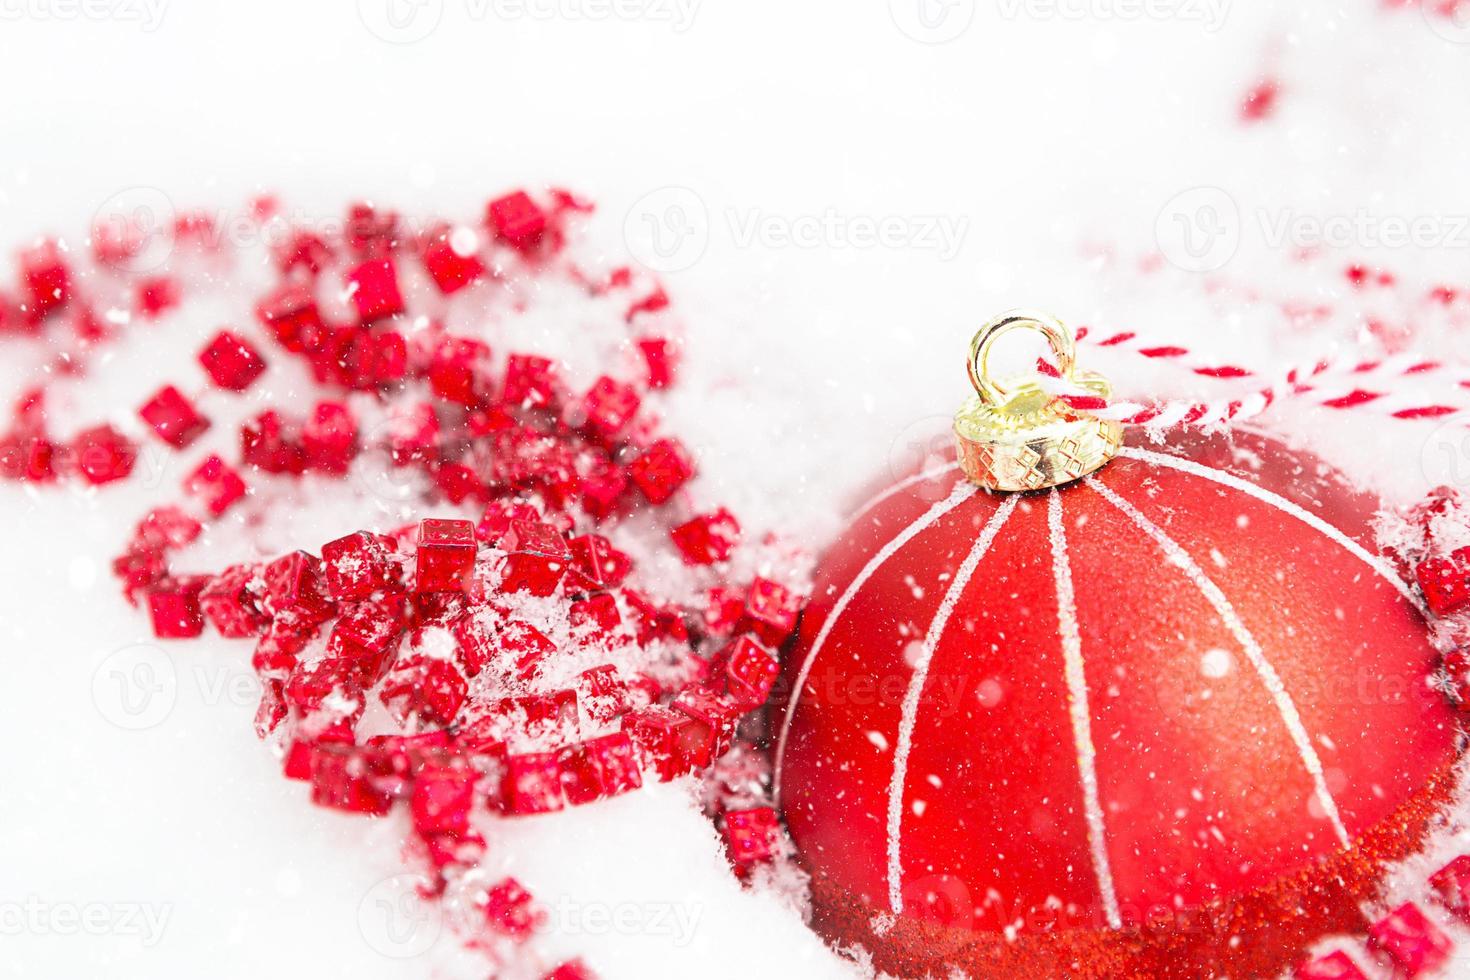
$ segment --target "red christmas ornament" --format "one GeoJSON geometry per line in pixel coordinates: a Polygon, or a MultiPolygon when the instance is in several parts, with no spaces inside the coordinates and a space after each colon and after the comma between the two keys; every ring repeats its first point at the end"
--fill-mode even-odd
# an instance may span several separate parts
{"type": "MultiPolygon", "coordinates": [[[[785,671],[789,699],[777,718],[776,780],[787,825],[812,878],[816,925],[830,940],[867,947],[879,969],[901,975],[1128,977],[1277,975],[1323,934],[1367,929],[1359,904],[1372,895],[1382,863],[1412,852],[1449,790],[1461,740],[1449,702],[1431,683],[1437,657],[1426,636],[1422,599],[1374,551],[1371,523],[1378,503],[1321,462],[1260,434],[1181,438],[1164,447],[1118,446],[1116,426],[1056,402],[1038,385],[993,385],[979,344],[970,363],[980,397],[957,420],[962,460],[900,480],[866,503],[824,560],[785,671]],[[1033,493],[999,492],[971,481],[1038,488],[1033,493]]],[[[1107,396],[1105,381],[1073,372],[1069,335],[1055,322],[1024,315],[1011,324],[1048,328],[1064,377],[1107,396]]]]}

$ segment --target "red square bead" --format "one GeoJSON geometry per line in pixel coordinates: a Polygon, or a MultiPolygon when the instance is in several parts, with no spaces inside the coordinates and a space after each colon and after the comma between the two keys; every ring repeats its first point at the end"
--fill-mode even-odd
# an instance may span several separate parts
{"type": "Polygon", "coordinates": [[[1431,876],[1430,882],[1441,904],[1461,920],[1470,923],[1470,855],[1461,855],[1451,861],[1431,876]]]}
{"type": "Polygon", "coordinates": [[[739,523],[728,510],[721,508],[712,513],[698,516],[672,529],[671,537],[687,565],[707,565],[727,560],[740,539],[741,531],[739,523]]]}
{"type": "Polygon", "coordinates": [[[382,543],[375,535],[365,531],[358,531],[323,545],[322,556],[325,583],[328,594],[338,602],[366,599],[375,592],[395,584],[390,569],[387,552],[382,543]]]}
{"type": "Polygon", "coordinates": [[[266,472],[281,474],[299,474],[305,471],[306,461],[299,430],[288,422],[275,410],[267,410],[244,424],[240,429],[242,462],[266,472]]]}
{"type": "Polygon", "coordinates": [[[485,265],[478,256],[479,240],[475,232],[470,228],[442,226],[431,232],[423,248],[422,258],[425,268],[442,293],[449,296],[485,275],[485,265]]]}
{"type": "Polygon", "coordinates": [[[764,703],[768,697],[780,672],[779,664],[775,655],[748,636],[741,636],[721,650],[711,661],[712,682],[720,687],[742,710],[750,710],[764,703]]]}
{"type": "Polygon", "coordinates": [[[388,436],[394,464],[400,465],[419,460],[431,459],[438,453],[441,437],[439,421],[433,406],[427,403],[417,403],[411,406],[394,408],[390,417],[388,436]]]}
{"type": "Polygon", "coordinates": [[[610,593],[599,593],[584,599],[574,601],[569,610],[570,623],[575,627],[588,627],[596,635],[605,635],[615,630],[621,624],[621,617],[616,600],[610,593]]]}
{"type": "Polygon", "coordinates": [[[202,579],[184,579],[163,585],[150,592],[148,596],[149,610],[155,635],[161,639],[177,639],[197,637],[203,633],[204,621],[199,602],[199,594],[204,583],[202,579]]]}
{"type": "Polygon", "coordinates": [[[1415,977],[1434,970],[1446,962],[1452,949],[1451,940],[1410,901],[1400,906],[1371,925],[1368,932],[1368,944],[1369,948],[1388,957],[1406,977],[1415,977]]]}
{"type": "Polygon", "coordinates": [[[70,297],[71,281],[69,268],[57,243],[47,241],[22,252],[20,258],[20,275],[24,287],[23,302],[26,319],[32,323],[37,323],[51,312],[64,306],[70,297]]]}
{"type": "Polygon", "coordinates": [[[245,496],[247,488],[245,483],[236,471],[217,455],[211,455],[186,478],[184,485],[185,492],[200,500],[212,516],[218,517],[245,496]]]}
{"type": "Polygon", "coordinates": [[[667,781],[691,771],[680,749],[686,732],[698,724],[691,716],[657,705],[650,706],[625,715],[622,724],[622,731],[628,735],[637,749],[645,767],[653,770],[659,781],[667,781]]]}
{"type": "Polygon", "coordinates": [[[559,750],[558,757],[565,796],[570,804],[579,805],[610,797],[639,788],[643,783],[632,743],[626,733],[618,732],[559,750]]]}
{"type": "Polygon", "coordinates": [[[652,444],[628,466],[628,475],[650,503],[660,504],[666,501],[693,476],[695,471],[692,459],[680,443],[672,439],[661,439],[652,444]]]}
{"type": "Polygon", "coordinates": [[[676,746],[681,764],[691,769],[702,769],[707,767],[728,750],[733,739],[736,720],[740,712],[738,707],[728,699],[716,694],[696,689],[682,692],[671,705],[674,711],[687,715],[697,723],[693,726],[680,729],[676,746]]]}
{"type": "Polygon", "coordinates": [[[0,438],[0,474],[10,479],[31,482],[46,482],[55,478],[55,446],[50,440],[35,435],[18,433],[0,438]]]}
{"type": "Polygon", "coordinates": [[[530,740],[540,742],[558,741],[563,743],[580,737],[577,696],[574,690],[561,690],[550,694],[521,697],[514,700],[515,707],[524,717],[523,735],[530,740]]]}
{"type": "Polygon", "coordinates": [[[165,442],[177,448],[184,448],[193,442],[209,428],[210,422],[198,413],[190,401],[175,387],[169,385],[162,388],[140,408],[139,414],[165,442]]]}
{"type": "Polygon", "coordinates": [[[458,337],[446,337],[436,346],[427,373],[431,389],[441,398],[470,408],[483,403],[486,389],[485,369],[490,357],[490,349],[484,344],[473,339],[458,337]]]}
{"type": "Polygon", "coordinates": [[[311,468],[327,473],[340,474],[346,473],[357,451],[358,428],[356,420],[345,403],[334,401],[323,401],[317,403],[302,430],[302,442],[306,460],[311,468]]]}
{"type": "Polygon", "coordinates": [[[614,548],[605,536],[594,534],[586,534],[570,539],[567,544],[570,557],[568,576],[569,584],[583,591],[595,592],[608,590],[619,587],[632,569],[632,562],[626,554],[614,548]]]}
{"type": "Polygon", "coordinates": [[[602,440],[614,441],[628,426],[636,415],[641,403],[640,397],[635,389],[608,376],[600,376],[583,399],[582,410],[588,429],[602,440]]]}
{"type": "Polygon", "coordinates": [[[464,834],[468,829],[469,814],[473,803],[475,783],[479,775],[474,770],[431,765],[420,772],[414,782],[410,802],[410,811],[415,829],[422,835],[445,833],[464,834]]]}
{"type": "Polygon", "coordinates": [[[209,580],[200,594],[199,601],[201,610],[220,635],[229,638],[244,638],[258,635],[264,628],[269,619],[260,611],[256,589],[264,587],[256,567],[249,565],[235,565],[209,580]]]}
{"type": "Polygon", "coordinates": [[[285,686],[285,695],[288,703],[299,712],[306,714],[320,711],[331,697],[347,703],[347,717],[354,718],[364,709],[361,701],[362,685],[355,665],[345,660],[330,658],[296,665],[291,671],[285,686]]]}
{"type": "Polygon", "coordinates": [[[476,546],[473,523],[467,520],[445,519],[426,519],[420,523],[414,585],[416,592],[441,592],[464,591],[473,567],[476,554],[476,546]]]}
{"type": "Polygon", "coordinates": [[[346,277],[351,296],[358,313],[360,322],[366,324],[402,313],[405,309],[399,288],[393,261],[386,257],[365,261],[351,270],[346,277]]]}
{"type": "Polygon", "coordinates": [[[181,291],[179,283],[172,276],[160,275],[142,279],[136,286],[136,308],[141,315],[149,319],[155,319],[179,304],[181,300],[181,291]]]}
{"type": "Polygon", "coordinates": [[[1339,950],[1307,961],[1297,966],[1293,973],[1295,980],[1367,980],[1367,978],[1347,954],[1339,950]]]}
{"type": "Polygon", "coordinates": [[[541,409],[553,406],[558,401],[558,387],[554,362],[548,358],[525,354],[511,354],[508,359],[504,385],[502,389],[500,399],[503,404],[524,409],[541,409]]]}
{"type": "Polygon", "coordinates": [[[596,724],[606,724],[631,707],[631,699],[628,686],[618,675],[616,668],[610,665],[604,665],[583,671],[579,676],[575,690],[580,704],[589,718],[596,724]]]}
{"type": "Polygon", "coordinates": [[[762,640],[773,646],[779,646],[795,627],[802,603],[801,597],[778,583],[758,577],[752,583],[747,593],[745,611],[751,626],[762,640]]]}
{"type": "Polygon", "coordinates": [[[293,229],[289,236],[280,245],[272,250],[279,270],[288,274],[299,268],[312,275],[319,274],[333,259],[333,249],[320,235],[301,229],[293,229]]]}
{"type": "Polygon", "coordinates": [[[1446,557],[1429,559],[1419,565],[1416,573],[1418,581],[1431,612],[1440,617],[1448,616],[1470,605],[1470,545],[1458,550],[1446,557]]]}
{"type": "Polygon", "coordinates": [[[451,623],[450,630],[455,639],[459,654],[459,662],[465,674],[472,678],[478,675],[494,658],[499,648],[497,636],[500,618],[493,610],[481,607],[467,610],[451,623]]]}
{"type": "Polygon", "coordinates": [[[278,616],[285,615],[298,622],[319,623],[330,617],[335,608],[325,593],[320,560],[306,552],[298,550],[275,560],[266,567],[265,576],[268,605],[271,612],[278,616]]]}
{"type": "Polygon", "coordinates": [[[170,549],[182,547],[196,541],[204,528],[200,522],[177,507],[165,506],[150,510],[138,524],[134,533],[135,542],[149,549],[170,549]]]}
{"type": "Polygon", "coordinates": [[[398,663],[389,672],[385,678],[379,695],[382,702],[401,724],[415,717],[421,723],[444,726],[453,722],[464,702],[467,691],[467,682],[454,663],[433,657],[421,657],[398,663]]]}
{"type": "Polygon", "coordinates": [[[501,797],[502,805],[507,812],[514,814],[527,814],[551,812],[562,809],[565,803],[557,754],[553,752],[511,755],[506,760],[501,797]]]}
{"type": "Polygon", "coordinates": [[[306,284],[295,283],[284,286],[264,298],[256,307],[256,316],[285,349],[294,353],[314,353],[322,348],[330,331],[322,319],[310,287],[306,284]]]}
{"type": "Polygon", "coordinates": [[[91,485],[101,485],[125,478],[130,474],[136,462],[137,448],[132,442],[108,424],[80,431],[73,439],[70,446],[76,470],[91,485]]]}
{"type": "Polygon", "coordinates": [[[380,774],[373,771],[370,756],[350,746],[318,745],[310,750],[310,778],[312,789],[312,802],[317,805],[365,815],[384,815],[391,810],[393,799],[392,794],[376,784],[380,774]]]}
{"type": "Polygon", "coordinates": [[[257,736],[263,739],[273,732],[288,715],[288,708],[284,699],[284,685],[282,681],[272,678],[265,678],[262,682],[262,693],[253,722],[257,736]]]}
{"type": "Polygon", "coordinates": [[[498,239],[522,251],[528,251],[539,243],[547,227],[547,215],[526,193],[518,191],[491,201],[487,207],[487,223],[498,239]]]}
{"type": "Polygon", "coordinates": [[[770,807],[756,807],[748,809],[727,811],[724,816],[723,834],[728,854],[732,862],[739,868],[769,861],[776,855],[780,839],[780,827],[775,811],[770,807]]]}
{"type": "Polygon", "coordinates": [[[583,509],[590,515],[597,518],[605,518],[614,511],[626,490],[628,482],[626,472],[607,458],[584,453],[580,470],[580,493],[583,509]]]}
{"type": "Polygon", "coordinates": [[[216,385],[224,389],[237,392],[245,391],[265,370],[266,364],[261,355],[244,339],[227,330],[221,330],[199,354],[199,360],[216,385]]]}
{"type": "Polygon", "coordinates": [[[506,553],[500,587],[507,592],[525,591],[536,596],[548,596],[552,594],[570,564],[571,554],[566,542],[559,531],[550,524],[512,519],[508,532],[502,537],[502,546],[506,553]]]}

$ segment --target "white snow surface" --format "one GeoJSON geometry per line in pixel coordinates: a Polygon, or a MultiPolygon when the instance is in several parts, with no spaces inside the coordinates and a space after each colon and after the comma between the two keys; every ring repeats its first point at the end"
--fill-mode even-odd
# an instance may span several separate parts
{"type": "MultiPolygon", "coordinates": [[[[1108,3],[958,3],[927,9],[972,21],[945,44],[915,19],[915,2],[643,2],[614,8],[642,14],[593,17],[597,5],[424,0],[385,28],[388,0],[335,3],[110,0],[92,8],[29,0],[0,7],[0,245],[13,249],[46,232],[79,246],[92,216],[120,195],[237,215],[254,192],[279,192],[290,215],[334,218],[349,199],[473,220],[487,197],[520,185],[573,187],[599,204],[586,247],[615,261],[630,250],[661,263],[687,344],[683,381],[661,410],[700,457],[700,497],[728,505],[748,524],[820,549],[861,485],[909,468],[966,394],[962,355],[974,326],[1001,308],[1036,305],[1074,322],[1128,329],[1254,367],[1376,353],[1366,316],[1389,319],[1416,349],[1437,357],[1470,355],[1463,329],[1417,304],[1428,285],[1463,281],[1466,258],[1463,95],[1470,78],[1470,38],[1374,0],[1157,5],[1172,16],[1123,17],[1108,3]],[[1177,194],[1220,188],[1241,216],[1238,252],[1217,272],[1146,263],[1177,194]],[[1304,263],[1272,237],[1282,219],[1424,219],[1441,232],[1431,247],[1393,247],[1370,229],[1304,263]],[[1281,108],[1264,124],[1239,125],[1237,103],[1264,72],[1281,79],[1281,108]],[[1357,260],[1394,269],[1401,288],[1356,294],[1340,271],[1357,260]],[[648,252],[652,221],[694,232],[666,256],[648,252]],[[894,244],[867,242],[860,225],[896,218],[894,244]],[[1286,302],[1325,304],[1322,318],[1288,321],[1286,302]]],[[[129,485],[96,493],[0,487],[6,557],[0,577],[0,655],[8,698],[0,719],[0,977],[481,977],[485,966],[401,900],[397,821],[363,821],[312,807],[249,730],[256,697],[246,646],[212,638],[159,649],[143,617],[122,603],[107,566],[139,513],[232,431],[221,423],[186,455],[146,454],[129,485]],[[158,693],[131,715],[116,696],[118,670],[158,693]]],[[[861,972],[827,950],[773,894],[741,890],[682,784],[498,829],[489,860],[552,907],[551,955],[581,955],[606,978],[846,977],[861,972]]],[[[1458,476],[1441,426],[1320,410],[1287,400],[1263,418],[1399,501],[1458,476]]],[[[137,432],[131,409],[161,380],[195,377],[194,352],[223,322],[243,324],[260,275],[245,268],[236,294],[203,296],[134,335],[58,419],[106,417],[137,432]]],[[[1234,390],[1120,353],[1082,349],[1129,396],[1234,390]]],[[[366,494],[363,514],[317,508],[268,545],[318,545],[392,508],[366,494]]],[[[33,350],[0,344],[0,394],[12,395],[36,365],[33,350]]],[[[535,330],[575,360],[575,322],[535,330]]],[[[292,385],[285,357],[276,357],[268,384],[292,385]]]]}

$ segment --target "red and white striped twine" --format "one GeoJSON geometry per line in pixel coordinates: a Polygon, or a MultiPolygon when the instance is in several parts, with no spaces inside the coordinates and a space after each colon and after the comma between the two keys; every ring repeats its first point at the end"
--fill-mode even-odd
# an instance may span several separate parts
{"type": "Polygon", "coordinates": [[[1194,375],[1229,381],[1255,381],[1258,386],[1246,393],[1209,400],[1168,400],[1156,402],[1108,401],[1062,382],[1053,365],[1043,361],[1037,366],[1051,380],[1043,386],[1072,407],[1131,425],[1162,429],[1180,425],[1206,426],[1246,420],[1262,412],[1283,396],[1301,399],[1330,410],[1370,410],[1387,417],[1404,420],[1442,419],[1463,414],[1470,422],[1470,369],[1412,356],[1353,362],[1325,359],[1269,375],[1250,368],[1201,358],[1187,346],[1151,344],[1130,330],[1097,337],[1088,327],[1080,327],[1075,336],[1099,347],[1125,349],[1140,357],[1171,362],[1194,375]],[[1421,391],[1432,381],[1440,381],[1465,399],[1426,399],[1421,391]]]}

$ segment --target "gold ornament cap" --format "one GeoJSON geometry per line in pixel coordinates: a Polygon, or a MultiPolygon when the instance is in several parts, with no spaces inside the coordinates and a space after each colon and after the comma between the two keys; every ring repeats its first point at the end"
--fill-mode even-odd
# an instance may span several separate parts
{"type": "Polygon", "coordinates": [[[1111,385],[1103,376],[1077,369],[1074,336],[1061,321],[1040,312],[1013,309],[982,325],[970,344],[968,370],[975,393],[956,414],[954,424],[961,467],[969,480],[987,488],[1004,491],[1032,491],[1072,482],[1095,472],[1116,456],[1122,443],[1122,424],[1074,408],[1046,388],[1040,373],[998,381],[989,374],[988,357],[995,341],[1011,330],[1028,329],[1040,332],[1050,345],[1064,387],[1106,400],[1111,396],[1111,385]]]}

